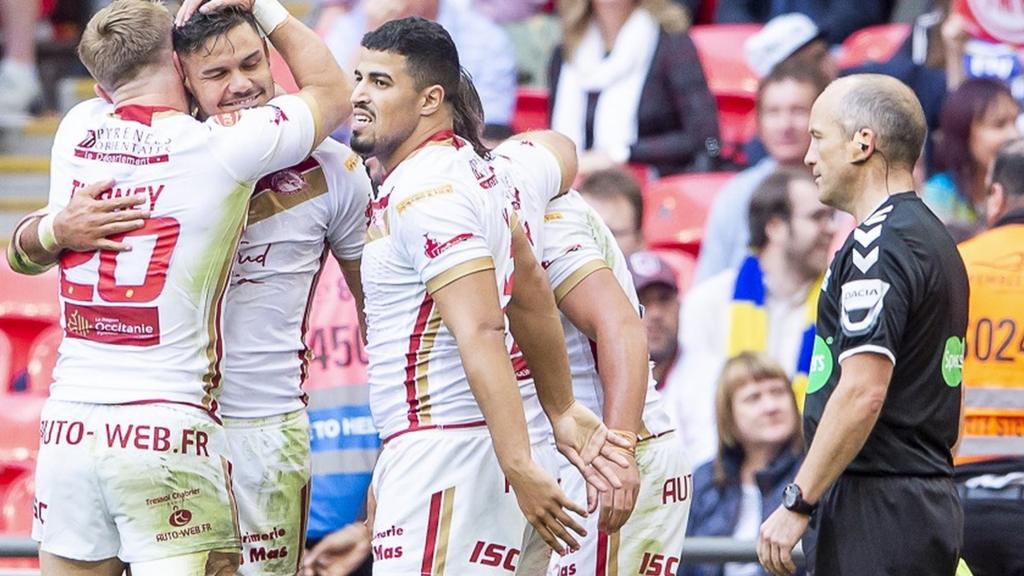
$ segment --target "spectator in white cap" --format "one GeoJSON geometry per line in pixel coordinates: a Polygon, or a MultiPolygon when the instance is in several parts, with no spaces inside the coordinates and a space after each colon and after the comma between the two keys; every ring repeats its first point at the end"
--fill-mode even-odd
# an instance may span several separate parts
{"type": "Polygon", "coordinates": [[[835,79],[839,73],[836,63],[829,51],[829,47],[819,27],[806,15],[799,13],[791,13],[777,16],[765,24],[764,28],[745,42],[744,51],[748,66],[763,79],[779,64],[790,59],[798,59],[808,64],[819,68],[828,78],[835,79]]]}
{"type": "Polygon", "coordinates": [[[840,45],[850,34],[862,28],[889,22],[896,0],[719,0],[716,7],[715,23],[766,23],[780,16],[792,13],[802,13],[815,23],[829,45],[840,45]]]}
{"type": "Polygon", "coordinates": [[[679,314],[680,309],[679,288],[675,271],[656,252],[640,251],[631,255],[628,259],[628,264],[640,302],[644,309],[642,321],[647,336],[650,359],[654,363],[653,376],[660,390],[665,383],[668,375],[677,365],[679,314]]]}

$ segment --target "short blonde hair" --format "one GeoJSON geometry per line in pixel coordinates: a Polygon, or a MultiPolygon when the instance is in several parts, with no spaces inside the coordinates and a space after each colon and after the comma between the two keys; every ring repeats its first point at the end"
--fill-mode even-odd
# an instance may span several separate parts
{"type": "Polygon", "coordinates": [[[795,395],[792,390],[791,380],[781,366],[765,353],[748,351],[740,353],[726,362],[717,384],[715,407],[719,444],[714,466],[714,481],[716,485],[723,486],[728,482],[722,458],[726,451],[742,451],[739,436],[739,429],[732,409],[733,399],[738,389],[748,384],[770,380],[782,380],[787,384],[796,420],[793,433],[788,441],[789,447],[793,452],[803,452],[803,441],[795,395]]]}
{"type": "Polygon", "coordinates": [[[79,57],[95,80],[107,91],[113,91],[137,77],[144,68],[158,62],[163,53],[171,51],[172,16],[160,0],[114,0],[90,19],[82,35],[78,48],[79,57]]]}
{"type": "MultiPolygon", "coordinates": [[[[563,24],[563,58],[566,62],[572,58],[590,23],[593,18],[593,0],[557,0],[556,5],[563,24]]],[[[672,0],[634,0],[635,8],[645,8],[664,31],[671,34],[688,31],[691,21],[687,10],[672,0]]]]}

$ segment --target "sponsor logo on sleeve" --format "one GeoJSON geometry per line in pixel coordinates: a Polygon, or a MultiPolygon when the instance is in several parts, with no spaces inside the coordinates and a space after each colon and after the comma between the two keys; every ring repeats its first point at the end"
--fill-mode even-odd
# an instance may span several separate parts
{"type": "Polygon", "coordinates": [[[941,372],[946,385],[952,388],[958,387],[962,382],[962,373],[965,351],[964,340],[956,336],[951,336],[946,341],[942,357],[941,372]]]}
{"type": "Polygon", "coordinates": [[[443,242],[439,242],[424,233],[425,243],[425,252],[426,256],[432,259],[436,258],[451,248],[474,237],[471,233],[461,233],[443,242]]]}
{"type": "Polygon", "coordinates": [[[884,308],[884,297],[890,288],[889,284],[879,279],[864,279],[847,282],[841,286],[841,323],[845,334],[852,335],[858,335],[866,333],[874,327],[884,308]]]}
{"type": "Polygon", "coordinates": [[[831,350],[824,339],[819,335],[815,336],[808,378],[808,385],[806,390],[806,394],[812,394],[822,389],[827,383],[832,373],[834,366],[834,362],[831,350]]]}
{"type": "Polygon", "coordinates": [[[472,171],[479,185],[484,189],[490,189],[497,185],[499,181],[493,167],[478,158],[472,158],[469,163],[472,171]]]}
{"type": "Polygon", "coordinates": [[[274,116],[271,121],[276,125],[279,125],[283,122],[289,121],[289,119],[283,110],[276,106],[270,105],[268,106],[274,110],[274,116]]]}

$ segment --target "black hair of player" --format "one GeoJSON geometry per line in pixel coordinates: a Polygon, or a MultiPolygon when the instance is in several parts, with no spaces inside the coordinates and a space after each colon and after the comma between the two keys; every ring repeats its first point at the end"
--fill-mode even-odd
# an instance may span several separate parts
{"type": "MultiPolygon", "coordinates": [[[[181,26],[173,29],[172,35],[173,49],[181,56],[190,55],[207,46],[209,39],[222,37],[237,26],[244,24],[251,26],[258,34],[260,29],[250,11],[233,6],[206,13],[197,10],[187,22],[181,26]]],[[[214,46],[208,46],[207,51],[211,51],[214,46]]]]}
{"type": "Polygon", "coordinates": [[[445,97],[452,107],[454,132],[459,136],[470,142],[477,154],[485,158],[489,156],[490,150],[482,141],[484,125],[483,111],[479,96],[468,74],[461,67],[457,49],[448,32],[440,24],[418,17],[410,17],[390,21],[364,35],[361,45],[368,50],[397,54],[405,57],[405,68],[419,89],[434,85],[440,85],[444,91],[445,97]]]}

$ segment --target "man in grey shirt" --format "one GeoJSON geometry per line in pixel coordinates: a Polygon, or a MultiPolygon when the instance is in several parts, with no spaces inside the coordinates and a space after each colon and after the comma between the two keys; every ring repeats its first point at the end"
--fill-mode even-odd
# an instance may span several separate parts
{"type": "Polygon", "coordinates": [[[747,216],[750,200],[760,183],[779,167],[793,167],[804,170],[803,157],[809,146],[808,120],[812,104],[828,83],[828,79],[811,69],[799,66],[780,65],[761,81],[757,97],[758,131],[769,156],[740,173],[727,184],[716,199],[710,212],[700,253],[695,281],[699,283],[729,268],[738,266],[748,253],[749,234],[747,223],[747,216]]]}

